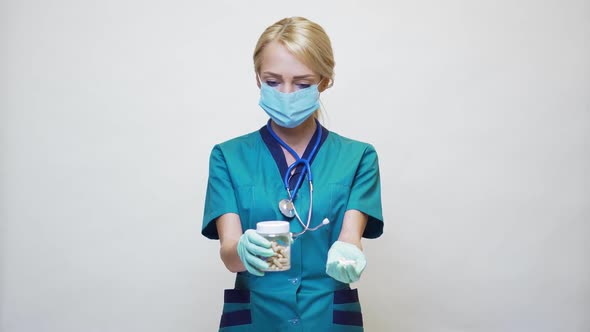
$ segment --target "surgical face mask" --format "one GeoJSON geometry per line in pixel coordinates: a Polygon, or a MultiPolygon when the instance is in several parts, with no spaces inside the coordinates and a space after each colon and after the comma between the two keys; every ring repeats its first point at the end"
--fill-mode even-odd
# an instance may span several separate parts
{"type": "Polygon", "coordinates": [[[259,104],[275,123],[282,127],[291,128],[297,127],[313,114],[319,107],[319,92],[317,83],[306,88],[290,93],[283,93],[272,87],[261,80],[261,92],[259,104]]]}

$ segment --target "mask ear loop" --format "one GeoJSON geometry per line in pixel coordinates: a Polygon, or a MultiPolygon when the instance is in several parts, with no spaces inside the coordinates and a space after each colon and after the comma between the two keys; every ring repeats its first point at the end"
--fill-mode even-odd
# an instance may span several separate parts
{"type": "Polygon", "coordinates": [[[324,116],[327,115],[326,109],[321,99],[321,93],[331,86],[328,82],[328,84],[324,90],[320,91],[320,87],[322,83],[326,77],[322,77],[318,83],[317,82],[318,91],[320,92],[320,96],[318,98],[319,104],[320,102],[320,108],[319,106],[318,111],[315,112],[314,117],[319,120],[321,115],[321,121],[324,122],[324,116]]]}

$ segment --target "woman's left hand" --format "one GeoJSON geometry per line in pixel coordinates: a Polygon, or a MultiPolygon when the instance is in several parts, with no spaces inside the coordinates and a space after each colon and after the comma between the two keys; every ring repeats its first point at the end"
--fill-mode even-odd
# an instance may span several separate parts
{"type": "Polygon", "coordinates": [[[350,283],[358,281],[366,266],[366,259],[364,254],[356,245],[341,241],[336,241],[331,247],[328,252],[328,257],[326,267],[326,273],[333,278],[344,283],[350,283]]]}

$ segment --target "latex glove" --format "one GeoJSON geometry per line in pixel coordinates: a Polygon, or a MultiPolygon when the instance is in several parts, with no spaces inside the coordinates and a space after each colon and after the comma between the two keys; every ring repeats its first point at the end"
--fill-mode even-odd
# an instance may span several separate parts
{"type": "Polygon", "coordinates": [[[356,245],[341,241],[336,241],[331,247],[328,252],[328,257],[326,267],[326,273],[333,278],[344,283],[351,283],[359,280],[360,276],[365,268],[366,264],[366,259],[363,253],[356,245]]]}
{"type": "Polygon", "coordinates": [[[252,229],[248,229],[240,238],[238,242],[237,249],[238,255],[243,264],[250,273],[257,276],[264,276],[264,270],[268,269],[268,263],[259,257],[269,257],[274,255],[270,242],[252,229]]]}

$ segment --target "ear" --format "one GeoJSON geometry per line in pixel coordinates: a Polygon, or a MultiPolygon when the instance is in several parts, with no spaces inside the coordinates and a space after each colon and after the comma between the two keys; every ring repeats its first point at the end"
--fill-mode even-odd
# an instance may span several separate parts
{"type": "Polygon", "coordinates": [[[255,75],[256,83],[259,89],[260,87],[261,89],[261,83],[259,79],[259,76],[257,75],[255,75]]]}
{"type": "Polygon", "coordinates": [[[318,91],[321,92],[325,91],[329,86],[329,79],[324,79],[326,78],[322,79],[318,86],[318,91]]]}

